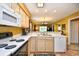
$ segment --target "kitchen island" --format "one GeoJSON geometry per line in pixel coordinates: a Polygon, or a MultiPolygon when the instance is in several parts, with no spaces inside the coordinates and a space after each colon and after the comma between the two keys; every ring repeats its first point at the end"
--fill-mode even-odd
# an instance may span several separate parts
{"type": "MultiPolygon", "coordinates": [[[[41,39],[38,41],[38,46],[37,46],[39,50],[42,51],[40,50],[41,49],[41,47],[43,47],[44,45],[43,46],[40,46],[40,43],[41,45],[44,44],[43,42],[45,42],[46,45],[44,46],[47,47],[47,48],[44,48],[42,49],[44,51],[44,49],[45,49],[45,51],[47,51],[47,52],[50,51],[52,54],[53,52],[66,52],[66,36],[64,36],[59,33],[58,34],[54,32],[52,33],[51,31],[50,33],[31,32],[31,33],[29,33],[28,35],[20,36],[19,37],[13,37],[14,39],[24,39],[24,41],[23,42],[15,42],[15,41],[11,42],[9,40],[11,40],[12,38],[7,38],[7,39],[0,40],[0,44],[7,43],[8,45],[16,45],[16,47],[12,49],[8,49],[7,50],[5,48],[0,48],[0,56],[9,56],[9,55],[15,55],[20,50],[22,49],[20,47],[24,46],[24,44],[28,43],[28,46],[26,47],[28,51],[28,52],[27,52],[28,54],[31,55],[31,54],[29,54],[31,52],[29,51],[29,47],[28,46],[29,46],[29,40],[30,40],[30,38],[31,38],[31,40],[33,40],[31,37],[37,37],[38,38],[38,37],[43,37],[46,36],[47,37],[47,36],[51,38],[44,41],[42,38],[43,41],[41,41],[41,39]],[[49,47],[49,49],[47,49],[49,47]],[[52,46],[54,46],[52,47],[52,46]],[[39,48],[40,47],[40,48],[39,48]],[[16,53],[15,53],[16,52],[16,53]]],[[[36,47],[34,47],[33,49],[36,49],[36,47]]],[[[32,54],[33,55],[33,54],[32,54]]]]}

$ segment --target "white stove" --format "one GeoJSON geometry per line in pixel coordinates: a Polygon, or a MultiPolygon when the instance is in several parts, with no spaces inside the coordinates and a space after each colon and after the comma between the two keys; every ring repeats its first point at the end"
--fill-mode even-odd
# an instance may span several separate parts
{"type": "Polygon", "coordinates": [[[14,53],[14,51],[16,51],[25,41],[25,39],[19,38],[7,38],[5,39],[1,39],[0,42],[0,56],[12,55],[10,54],[14,53]]]}

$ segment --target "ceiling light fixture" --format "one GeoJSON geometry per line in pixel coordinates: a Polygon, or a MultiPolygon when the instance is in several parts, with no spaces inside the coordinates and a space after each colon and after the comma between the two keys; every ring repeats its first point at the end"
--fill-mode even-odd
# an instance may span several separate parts
{"type": "Polygon", "coordinates": [[[43,8],[44,7],[44,3],[37,3],[37,7],[39,8],[43,8]]]}
{"type": "Polygon", "coordinates": [[[56,10],[52,11],[55,13],[56,13],[56,10]]]}

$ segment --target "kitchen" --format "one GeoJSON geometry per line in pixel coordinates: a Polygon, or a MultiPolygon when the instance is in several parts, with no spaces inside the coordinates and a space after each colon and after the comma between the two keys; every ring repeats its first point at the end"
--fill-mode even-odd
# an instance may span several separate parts
{"type": "MultiPolygon", "coordinates": [[[[61,21],[60,20],[57,20],[58,22],[51,23],[51,21],[52,21],[50,17],[45,17],[49,15],[52,16],[48,13],[48,15],[47,14],[46,15],[44,14],[46,16],[42,17],[40,15],[44,16],[41,13],[42,13],[41,11],[43,11],[43,9],[45,9],[45,13],[47,13],[48,10],[44,8],[41,5],[37,7],[33,8],[33,11],[32,8],[34,6],[38,4],[32,4],[32,3],[2,3],[0,4],[0,56],[57,56],[57,55],[61,55],[61,53],[65,54],[68,51],[69,41],[68,39],[69,38],[67,34],[68,34],[67,28],[68,29],[67,26],[68,24],[67,25],[65,23],[64,24],[63,23],[61,24],[61,21]],[[36,16],[36,18],[33,18],[33,16],[38,15],[38,16],[36,16]],[[34,12],[35,9],[36,8],[36,11],[34,12]],[[39,13],[39,10],[40,10],[40,13],[39,13]],[[38,8],[39,10],[37,10],[38,8]],[[40,18],[38,16],[40,16],[40,18]],[[60,21],[60,23],[58,23],[60,21]],[[43,8],[43,9],[42,8],[43,8]],[[36,13],[35,13],[36,12],[36,13]],[[38,20],[37,19],[38,19],[38,20]],[[40,19],[40,20],[39,20],[40,19]]],[[[72,4],[69,6],[69,4],[66,4],[66,8],[68,7],[69,8],[69,7],[72,7],[71,5],[75,6],[73,8],[74,8],[74,10],[77,9],[78,6],[79,4],[77,5],[77,4],[72,4]],[[69,7],[68,6],[69,6],[69,7]]],[[[62,6],[62,4],[56,4],[57,6],[59,5],[62,6]]],[[[48,6],[52,5],[52,4],[47,4],[48,6]]],[[[55,10],[53,12],[56,13],[57,11],[55,10]]],[[[77,16],[79,16],[79,12],[77,12],[78,13],[77,16]]],[[[75,11],[79,11],[79,7],[78,10],[75,11]]],[[[65,14],[63,17],[66,16],[65,14]]],[[[40,2],[39,4],[41,4],[40,2]]],[[[49,9],[50,7],[48,7],[49,9]]],[[[69,15],[68,13],[67,15],[69,15]]],[[[54,4],[53,4],[54,5],[54,4]]],[[[63,4],[64,5],[64,4],[63,4]]],[[[45,6],[45,5],[44,5],[45,6]]],[[[47,6],[46,6],[47,7],[47,6]]],[[[59,8],[59,7],[58,7],[59,8]]],[[[75,13],[75,12],[74,12],[75,13]]],[[[60,18],[61,18],[61,17],[60,18]]]]}

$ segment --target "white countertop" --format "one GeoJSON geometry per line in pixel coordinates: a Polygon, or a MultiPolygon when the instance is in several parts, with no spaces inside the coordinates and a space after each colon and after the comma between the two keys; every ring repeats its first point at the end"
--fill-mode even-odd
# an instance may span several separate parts
{"type": "MultiPolygon", "coordinates": [[[[35,33],[33,33],[23,36],[17,37],[14,39],[25,39],[25,41],[21,42],[17,42],[13,41],[13,42],[8,41],[12,39],[10,38],[8,38],[0,40],[0,44],[7,43],[9,45],[17,45],[15,48],[11,49],[5,49],[5,46],[4,48],[0,48],[0,56],[8,56],[13,53],[23,45],[31,36],[39,36],[35,33]]],[[[52,34],[53,37],[66,37],[62,35],[54,35],[52,34]]]]}

